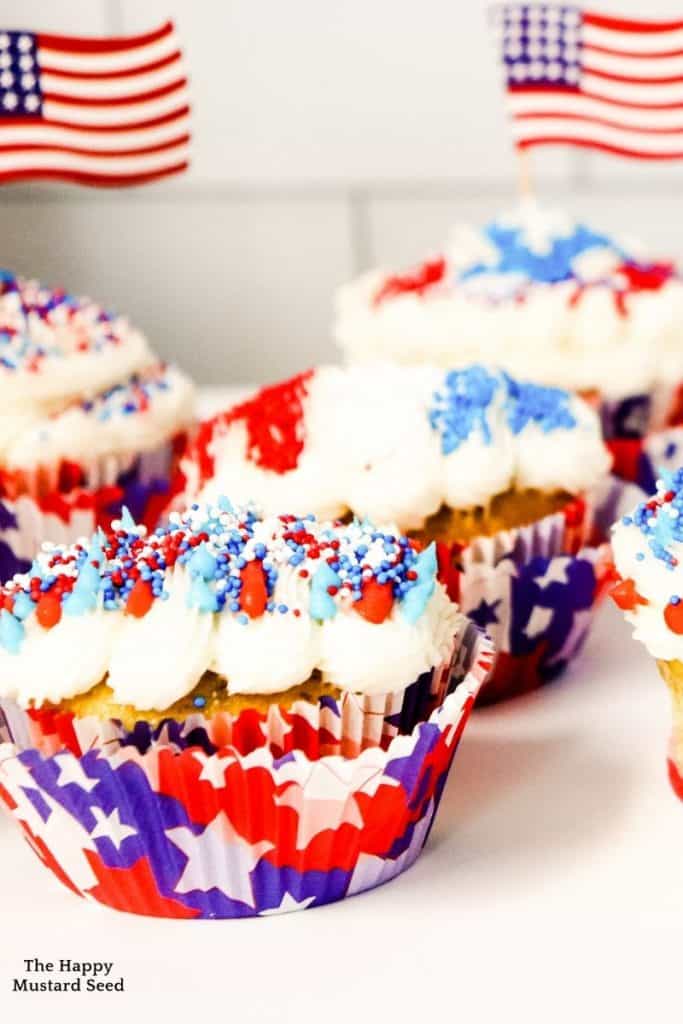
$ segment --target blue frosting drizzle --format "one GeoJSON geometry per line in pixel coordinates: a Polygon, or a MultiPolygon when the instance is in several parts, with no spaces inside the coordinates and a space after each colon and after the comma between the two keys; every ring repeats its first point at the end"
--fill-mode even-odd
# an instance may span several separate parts
{"type": "Polygon", "coordinates": [[[320,621],[333,618],[337,612],[337,605],[328,591],[329,586],[337,588],[342,584],[339,575],[327,564],[323,562],[311,580],[310,613],[312,618],[320,621]]]}
{"type": "Polygon", "coordinates": [[[24,637],[24,626],[17,618],[4,608],[0,614],[0,643],[9,653],[14,654],[18,653],[24,637]]]}
{"type": "Polygon", "coordinates": [[[404,618],[411,624],[415,624],[424,613],[428,602],[434,592],[436,584],[437,561],[435,544],[431,543],[417,558],[413,568],[417,575],[416,583],[404,596],[400,606],[404,618]]]}

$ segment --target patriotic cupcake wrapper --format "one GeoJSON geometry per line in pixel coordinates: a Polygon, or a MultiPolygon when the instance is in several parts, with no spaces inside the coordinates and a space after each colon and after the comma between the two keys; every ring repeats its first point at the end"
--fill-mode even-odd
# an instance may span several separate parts
{"type": "MultiPolygon", "coordinates": [[[[613,456],[613,471],[618,477],[641,486],[648,494],[654,489],[656,465],[653,460],[654,452],[665,451],[669,443],[667,436],[671,427],[677,427],[683,423],[683,383],[669,384],[661,383],[650,391],[617,400],[597,399],[593,401],[600,415],[604,438],[613,456]]],[[[673,431],[673,440],[680,446],[683,435],[673,431]]]]}
{"type": "Polygon", "coordinates": [[[22,473],[20,485],[14,488],[11,476],[0,471],[3,495],[0,499],[0,582],[27,571],[35,554],[43,542],[71,543],[82,537],[91,535],[98,525],[104,527],[120,514],[123,505],[128,506],[136,521],[154,526],[169,502],[179,456],[185,443],[185,434],[180,434],[154,451],[126,457],[108,456],[86,467],[77,467],[80,480],[85,480],[88,486],[69,487],[68,480],[47,479],[44,472],[22,473]]]}
{"type": "MultiPolygon", "coordinates": [[[[199,711],[180,721],[168,717],[155,725],[141,719],[128,729],[118,720],[75,716],[72,712],[46,708],[22,710],[11,701],[0,699],[0,721],[4,720],[5,736],[22,748],[34,748],[49,756],[65,749],[79,756],[97,747],[110,753],[121,747],[132,747],[142,754],[157,746],[165,746],[177,751],[197,746],[210,755],[223,746],[233,746],[243,757],[258,748],[266,748],[276,758],[298,750],[312,760],[327,756],[357,757],[364,750],[375,747],[386,749],[397,735],[410,733],[418,722],[426,720],[462,674],[451,660],[423,674],[409,686],[391,693],[366,695],[343,692],[338,698],[323,696],[316,702],[297,700],[288,708],[273,703],[266,712],[248,707],[235,716],[225,711],[208,718],[199,711]]],[[[454,641],[455,650],[470,626],[469,620],[461,615],[454,641]]]]}
{"type": "Polygon", "coordinates": [[[525,527],[500,532],[494,536],[480,538],[463,548],[459,545],[438,544],[440,573],[451,597],[460,604],[461,610],[491,635],[497,652],[492,673],[480,691],[478,703],[487,704],[520,695],[557,678],[579,653],[587,637],[595,611],[613,578],[610,548],[602,529],[604,510],[616,504],[624,485],[614,480],[601,498],[600,515],[582,501],[574,501],[564,509],[525,527]]]}
{"type": "Polygon", "coordinates": [[[0,797],[41,860],[69,889],[90,900],[133,913],[179,918],[224,918],[266,915],[328,903],[380,885],[407,869],[417,858],[428,836],[454,754],[475,699],[492,663],[492,648],[487,638],[471,623],[455,647],[446,692],[439,706],[407,735],[396,735],[385,749],[370,746],[356,757],[323,756],[315,761],[298,749],[276,758],[265,745],[244,756],[232,745],[208,755],[200,746],[179,751],[159,745],[142,754],[133,746],[121,746],[113,754],[97,748],[79,757],[67,750],[49,757],[8,743],[0,747],[0,797]]]}

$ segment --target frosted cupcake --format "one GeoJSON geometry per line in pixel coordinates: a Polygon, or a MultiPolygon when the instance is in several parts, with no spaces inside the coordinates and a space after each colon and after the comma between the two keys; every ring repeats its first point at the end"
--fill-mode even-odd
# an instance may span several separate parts
{"type": "Polygon", "coordinates": [[[126,516],[113,529],[72,547],[46,547],[29,572],[2,587],[0,622],[0,690],[9,742],[0,747],[0,796],[56,874],[80,893],[121,909],[177,917],[234,917],[324,903],[378,884],[410,866],[426,839],[457,743],[492,657],[479,630],[461,615],[438,580],[434,548],[417,551],[406,537],[356,521],[345,525],[289,515],[263,518],[222,498],[216,505],[198,505],[150,535],[126,516]]]}
{"type": "Polygon", "coordinates": [[[169,486],[184,433],[192,417],[193,391],[190,382],[179,370],[159,363],[142,335],[121,318],[108,313],[88,299],[80,299],[4,272],[0,280],[0,522],[0,581],[26,569],[43,539],[67,542],[110,522],[126,502],[138,517],[153,521],[168,499],[169,486]]]}
{"type": "Polygon", "coordinates": [[[612,536],[614,559],[621,581],[612,591],[612,597],[634,627],[633,636],[643,643],[653,657],[671,693],[673,713],[673,729],[669,754],[669,773],[672,785],[678,796],[683,799],[683,519],[683,468],[673,472],[663,471],[653,497],[639,504],[632,513],[624,516],[614,525],[612,536]]]}
{"type": "Polygon", "coordinates": [[[613,238],[560,212],[525,203],[482,228],[458,227],[443,253],[404,273],[376,269],[338,290],[335,333],[349,363],[387,358],[410,364],[434,363],[451,368],[482,359],[545,384],[575,390],[599,401],[605,437],[616,440],[617,468],[631,479],[638,477],[639,439],[649,431],[680,420],[680,395],[670,382],[683,381],[683,282],[673,263],[650,257],[636,241],[613,238]]]}
{"type": "Polygon", "coordinates": [[[223,491],[257,503],[269,511],[313,509],[318,515],[358,516],[393,522],[423,544],[436,541],[442,577],[467,614],[492,633],[498,652],[496,670],[483,696],[488,699],[525,689],[557,675],[582,643],[589,612],[601,593],[606,560],[604,547],[593,545],[592,493],[604,478],[610,465],[595,412],[579,398],[564,391],[516,381],[508,375],[479,366],[449,372],[424,367],[416,370],[388,364],[341,369],[326,366],[271,387],[202,425],[183,465],[185,496],[209,498],[223,491]]]}

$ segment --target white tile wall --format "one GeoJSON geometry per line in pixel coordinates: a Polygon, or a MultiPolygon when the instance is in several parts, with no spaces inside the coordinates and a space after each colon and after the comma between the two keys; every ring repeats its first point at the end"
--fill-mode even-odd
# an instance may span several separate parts
{"type": "MultiPolygon", "coordinates": [[[[195,115],[192,173],[165,185],[116,193],[43,185],[4,188],[0,194],[0,262],[97,295],[139,320],[167,356],[181,360],[202,382],[267,380],[333,354],[328,330],[333,286],[367,264],[411,260],[439,247],[453,221],[485,219],[514,198],[514,163],[506,132],[498,69],[487,30],[484,0],[423,0],[418,6],[387,0],[289,0],[284,4],[267,0],[51,0],[0,0],[0,25],[76,33],[134,32],[152,27],[171,14],[176,19],[191,68],[195,115]]],[[[682,164],[655,167],[573,152],[534,152],[532,169],[541,195],[572,206],[609,228],[629,227],[663,250],[683,257],[679,234],[682,164]]],[[[596,0],[600,9],[644,15],[640,0],[596,0]]],[[[680,0],[647,4],[651,16],[680,16],[680,0]]]]}

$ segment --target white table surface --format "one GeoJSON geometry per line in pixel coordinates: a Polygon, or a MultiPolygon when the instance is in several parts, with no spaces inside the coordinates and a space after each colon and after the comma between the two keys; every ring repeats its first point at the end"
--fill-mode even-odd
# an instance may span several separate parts
{"type": "Polygon", "coordinates": [[[476,713],[467,727],[429,844],[414,868],[383,888],[325,908],[261,920],[214,922],[158,921],[119,914],[79,901],[47,873],[7,820],[0,816],[0,1021],[109,1021],[131,1012],[136,1023],[147,1013],[225,1016],[233,1022],[423,1022],[428,1014],[465,1022],[649,1021],[665,1014],[681,1019],[680,967],[683,942],[683,807],[670,790],[664,769],[669,713],[665,685],[615,609],[605,606],[579,663],[559,682],[524,698],[476,713]],[[115,960],[114,974],[125,976],[125,994],[10,994],[11,980],[28,957],[115,960]]]}

